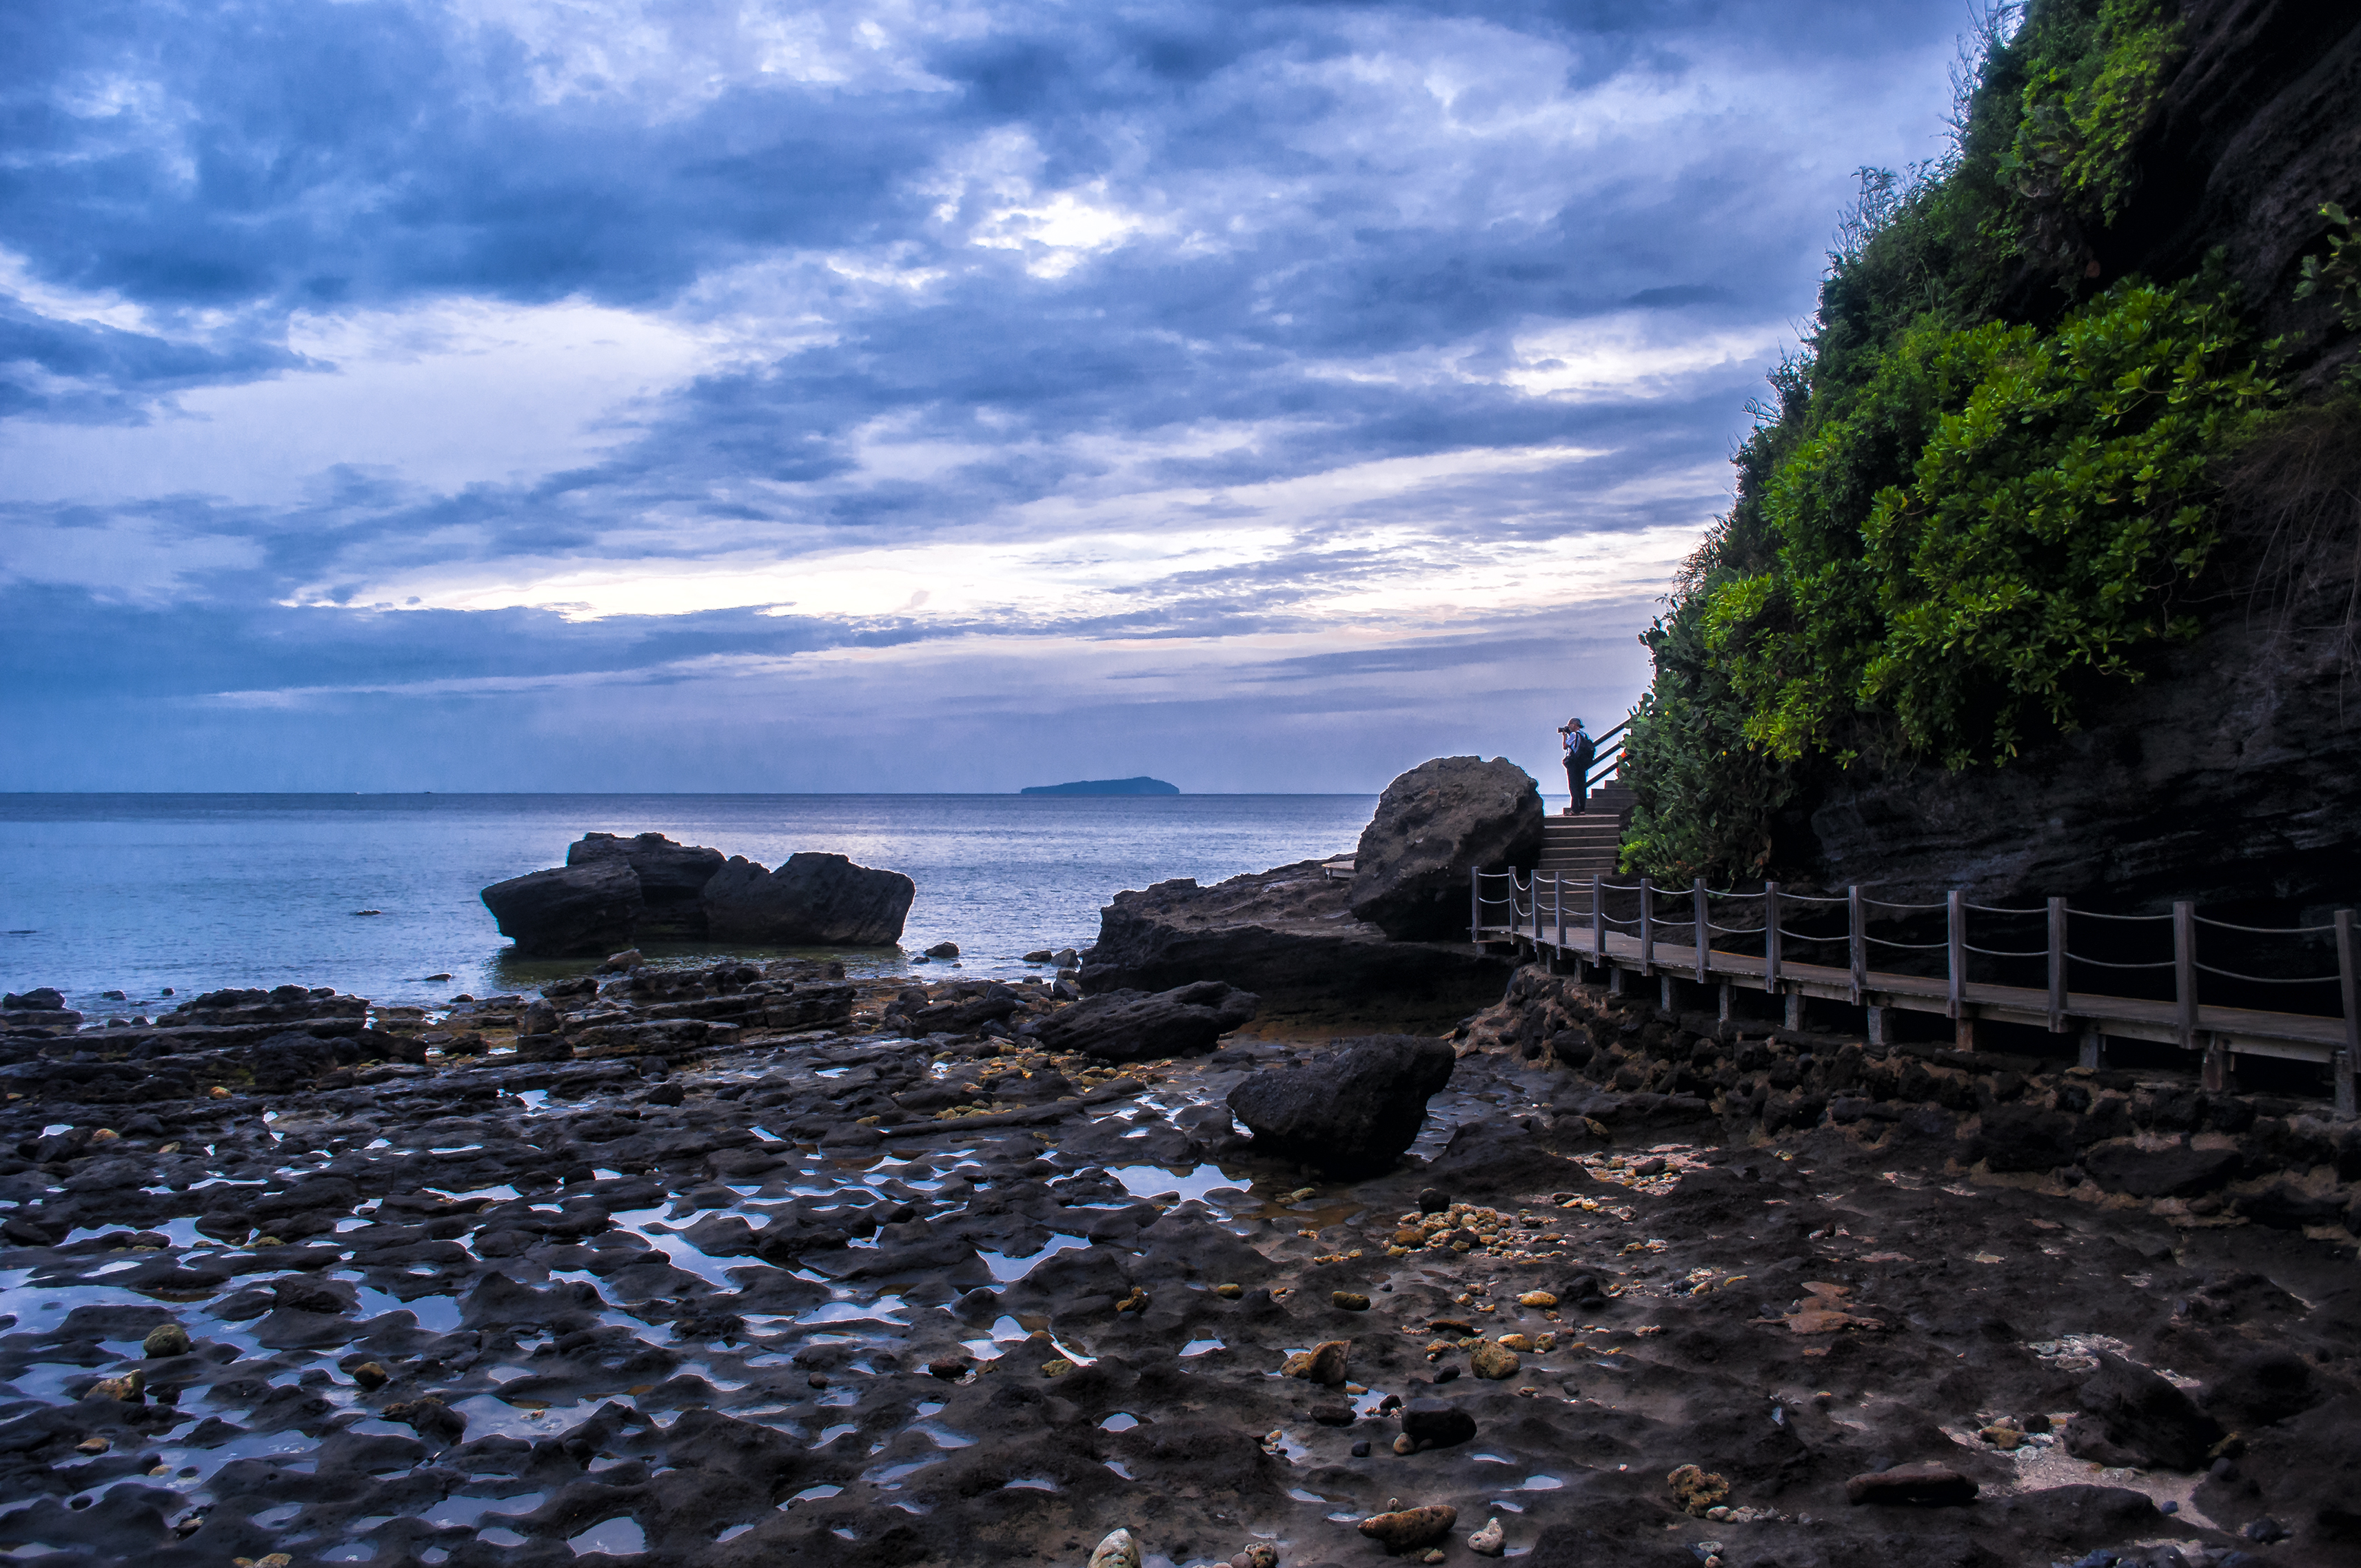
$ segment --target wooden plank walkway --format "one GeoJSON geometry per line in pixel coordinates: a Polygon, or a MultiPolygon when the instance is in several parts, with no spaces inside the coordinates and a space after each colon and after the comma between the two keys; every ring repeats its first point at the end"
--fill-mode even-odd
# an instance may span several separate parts
{"type": "MultiPolygon", "coordinates": [[[[1887,1044],[1884,1010],[1950,1015],[1956,1022],[1960,1048],[1972,1050],[1974,1021],[1986,1019],[2080,1036],[2082,1062],[2100,1066],[2107,1037],[2186,1047],[2202,1053],[2209,1082],[2218,1082],[2228,1070],[2230,1056],[2246,1054],[2320,1063],[2331,1067],[2338,1113],[2354,1113],[2355,1084],[2344,1018],[2206,1004],[2195,1007],[2192,1031],[2179,1003],[2070,991],[2056,1012],[2048,990],[1963,980],[1955,1003],[1949,976],[1867,971],[1857,980],[1851,969],[1780,959],[1774,986],[1765,984],[1766,957],[1708,947],[1702,981],[1723,986],[1721,1007],[1727,1015],[1732,987],[1758,990],[1783,997],[1790,1026],[1800,1026],[1804,1002],[1817,999],[1867,1008],[1870,1041],[1887,1044]]],[[[1510,942],[1543,955],[1608,966],[1619,989],[1630,976],[1658,979],[1669,1006],[1673,982],[1700,981],[1694,929],[1688,921],[1658,923],[1652,939],[1612,929],[1596,931],[1585,912],[1509,900],[1495,917],[1479,921],[1472,933],[1478,942],[1510,942]]]]}

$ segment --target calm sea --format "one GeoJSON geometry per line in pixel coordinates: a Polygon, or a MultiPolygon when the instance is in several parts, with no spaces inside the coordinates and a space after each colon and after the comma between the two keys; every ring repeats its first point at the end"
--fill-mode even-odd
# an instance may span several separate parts
{"type": "MultiPolygon", "coordinates": [[[[181,996],[224,986],[325,985],[392,1003],[518,991],[588,966],[516,959],[478,896],[484,884],[563,862],[567,844],[586,831],[657,832],[774,866],[797,850],[834,851],[911,875],[918,889],[900,948],[837,951],[851,973],[896,972],[928,945],[957,941],[963,974],[1021,973],[1026,950],[1087,946],[1113,894],[1177,876],[1204,881],[1351,850],[1376,805],[1372,795],[1204,795],[1071,798],[993,795],[0,795],[0,982],[12,992],[52,984],[88,1014],[153,1015],[169,986],[181,996]]],[[[651,956],[779,953],[780,948],[653,949],[651,956]]]]}

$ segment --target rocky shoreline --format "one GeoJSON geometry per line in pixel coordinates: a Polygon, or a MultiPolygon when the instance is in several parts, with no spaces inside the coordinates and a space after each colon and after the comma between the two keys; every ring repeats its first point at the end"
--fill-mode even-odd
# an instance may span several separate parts
{"type": "Polygon", "coordinates": [[[1431,1100],[1409,1044],[1377,1095],[1415,1094],[1406,1154],[1359,1171],[1248,1136],[1324,1100],[1286,1085],[1359,1082],[1332,1043],[1222,1034],[1254,1000],[1226,988],[1093,1010],[1071,983],[845,981],[816,965],[620,966],[616,972],[426,1012],[297,989],[205,996],[141,1029],[8,1021],[0,1165],[1,1545],[60,1563],[1081,1563],[1118,1528],[1144,1565],[1460,1561],[1491,1551],[1545,1565],[2347,1562],[2356,1537],[2356,1289],[2349,1235],[2261,1195],[2350,1180],[2355,1133],[2284,1106],[2188,1100],[2136,1075],[2083,1075],[1681,1020],[1526,969],[1498,1005],[1466,1021],[1431,1100]],[[2092,1150],[2157,1153],[2230,1137],[2242,1163],[2208,1194],[2138,1198],[2092,1150]],[[2084,1179],[2024,1164],[2059,1116],[2084,1179]],[[1179,1055],[1132,1058],[1149,1003],[1179,1055]]]}

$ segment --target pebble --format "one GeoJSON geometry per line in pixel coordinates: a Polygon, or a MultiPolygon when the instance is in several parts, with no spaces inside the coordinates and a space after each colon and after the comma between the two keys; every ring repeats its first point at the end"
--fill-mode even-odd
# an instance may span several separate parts
{"type": "Polygon", "coordinates": [[[191,1340],[185,1330],[177,1322],[163,1324],[149,1332],[142,1343],[143,1354],[150,1358],[162,1358],[187,1354],[191,1348],[191,1340]]]}
{"type": "Polygon", "coordinates": [[[1350,1451],[1352,1458],[1368,1458],[1372,1453],[1372,1444],[1367,1439],[1354,1442],[1350,1451]]]}
{"type": "Polygon", "coordinates": [[[1447,1504],[1434,1504],[1375,1515],[1362,1520],[1357,1529],[1393,1553],[1430,1547],[1446,1537],[1458,1518],[1455,1508],[1447,1504]]]}
{"type": "Polygon", "coordinates": [[[1218,1297],[1227,1299],[1237,1299],[1243,1293],[1243,1288],[1235,1283],[1225,1282],[1214,1286],[1214,1292],[1218,1297]]]}
{"type": "Polygon", "coordinates": [[[1088,1560],[1088,1568],[1141,1568],[1141,1552],[1128,1530],[1119,1528],[1109,1533],[1099,1542],[1088,1560]]]}
{"type": "Polygon", "coordinates": [[[1522,1293],[1517,1297],[1517,1303],[1523,1307],[1541,1310],[1554,1309],[1560,1300],[1555,1294],[1543,1290],[1532,1290],[1522,1293]]]}
{"type": "Polygon", "coordinates": [[[350,1374],[356,1385],[366,1391],[372,1391],[385,1385],[390,1379],[390,1374],[379,1364],[369,1360],[352,1368],[350,1374]]]}
{"type": "Polygon", "coordinates": [[[1730,1484],[1721,1475],[1704,1472],[1697,1464],[1690,1464],[1677,1467],[1667,1475],[1667,1484],[1676,1502],[1690,1515],[1702,1518],[1711,1508],[1725,1502],[1730,1493],[1730,1484]]]}
{"type": "Polygon", "coordinates": [[[88,1454],[97,1454],[106,1453],[111,1446],[110,1441],[103,1437],[93,1437],[82,1441],[76,1445],[78,1452],[88,1454]]]}
{"type": "Polygon", "coordinates": [[[1258,1541],[1250,1543],[1235,1553],[1230,1561],[1231,1568],[1278,1568],[1279,1555],[1277,1549],[1268,1542],[1258,1541]]]}
{"type": "Polygon", "coordinates": [[[1469,1535],[1466,1543],[1469,1549],[1482,1556],[1500,1556],[1506,1552],[1505,1530],[1498,1517],[1488,1519],[1486,1525],[1469,1535]]]}
{"type": "Polygon", "coordinates": [[[1357,1292],[1339,1290],[1332,1293],[1332,1302],[1336,1308],[1350,1311],[1365,1311],[1370,1307],[1370,1299],[1367,1295],[1357,1292]]]}
{"type": "Polygon", "coordinates": [[[1470,1353],[1470,1369],[1480,1378],[1498,1380],[1514,1376],[1521,1369],[1521,1361],[1514,1352],[1493,1341],[1480,1341],[1470,1353]]]}
{"type": "Polygon", "coordinates": [[[1938,1463],[1920,1463],[1855,1475],[1846,1481],[1847,1500],[1856,1505],[1875,1504],[1893,1506],[1950,1506],[1971,1502],[1981,1490],[1977,1483],[1938,1463]]]}
{"type": "Polygon", "coordinates": [[[1307,1352],[1300,1352],[1289,1356],[1282,1367],[1283,1374],[1329,1387],[1335,1387],[1346,1382],[1345,1370],[1352,1342],[1337,1340],[1322,1343],[1307,1352]]]}

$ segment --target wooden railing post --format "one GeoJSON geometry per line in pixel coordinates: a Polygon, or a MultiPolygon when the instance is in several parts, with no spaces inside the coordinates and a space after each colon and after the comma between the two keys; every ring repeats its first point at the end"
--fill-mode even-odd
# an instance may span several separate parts
{"type": "Polygon", "coordinates": [[[1603,876],[1595,872],[1591,881],[1591,905],[1593,948],[1595,959],[1602,965],[1606,960],[1606,952],[1604,945],[1605,919],[1603,913],[1603,876]]]}
{"type": "Polygon", "coordinates": [[[1641,973],[1643,978],[1653,974],[1653,959],[1654,940],[1654,927],[1652,880],[1644,875],[1639,883],[1640,917],[1641,973]]]}
{"type": "Polygon", "coordinates": [[[1471,942],[1480,944],[1482,940],[1482,916],[1480,885],[1483,874],[1480,870],[1471,867],[1470,874],[1471,883],[1471,942]]]}
{"type": "Polygon", "coordinates": [[[1708,984],[1708,977],[1710,927],[1709,924],[1708,894],[1704,879],[1693,879],[1692,894],[1695,952],[1695,981],[1700,985],[1708,984]]]}
{"type": "Polygon", "coordinates": [[[1774,993],[1778,987],[1781,952],[1779,910],[1779,884],[1775,882],[1766,882],[1764,898],[1765,926],[1765,955],[1764,989],[1766,993],[1774,993]]]}
{"type": "Polygon", "coordinates": [[[2356,1113],[2356,1072],[2361,1066],[2361,996],[2356,996],[2356,989],[2361,987],[2361,955],[2356,955],[2354,910],[2346,909],[2335,912],[2334,921],[2345,1028],[2345,1049],[2331,1061],[2335,1112],[2342,1116],[2356,1113]]]}
{"type": "Polygon", "coordinates": [[[1867,960],[1863,900],[1861,888],[1856,884],[1848,887],[1849,951],[1852,1005],[1861,1005],[1866,987],[1867,960]]]}
{"type": "Polygon", "coordinates": [[[1561,873],[1552,872],[1552,905],[1554,936],[1553,946],[1562,950],[1565,946],[1565,926],[1563,902],[1563,879],[1561,873]]]}
{"type": "Polygon", "coordinates": [[[1947,936],[1948,1016],[1956,1021],[1962,1017],[1966,965],[1964,894],[1962,890],[1953,889],[1947,895],[1947,936]]]}
{"type": "Polygon", "coordinates": [[[2048,1028],[2051,1033],[2065,1033],[2068,991],[2067,968],[2067,901],[2061,897],[2052,896],[2048,899],[2048,1028]]]}
{"type": "Polygon", "coordinates": [[[2195,1047],[2198,1019],[2198,995],[2195,967],[2193,903],[2177,900],[2172,906],[2175,979],[2179,1033],[2183,1049],[2195,1047]]]}

